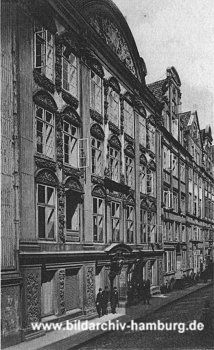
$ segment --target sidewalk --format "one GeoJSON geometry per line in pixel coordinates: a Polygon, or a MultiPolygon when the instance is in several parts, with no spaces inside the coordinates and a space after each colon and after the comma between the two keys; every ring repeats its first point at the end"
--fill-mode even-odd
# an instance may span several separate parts
{"type": "MultiPolygon", "coordinates": [[[[30,341],[23,342],[14,346],[6,348],[8,350],[68,350],[73,348],[85,342],[108,331],[101,330],[71,330],[49,331],[45,335],[30,341]]],[[[184,290],[176,291],[170,293],[170,294],[154,296],[151,300],[151,305],[138,304],[138,305],[127,308],[129,309],[119,308],[116,315],[109,314],[100,318],[89,319],[88,323],[89,325],[92,324],[105,323],[110,320],[115,323],[118,321],[123,323],[127,323],[134,319],[143,318],[166,305],[168,305],[179,299],[181,299],[186,296],[198,290],[206,287],[212,283],[197,283],[199,284],[190,287],[184,290]]],[[[82,319],[80,322],[84,322],[82,319]]]]}

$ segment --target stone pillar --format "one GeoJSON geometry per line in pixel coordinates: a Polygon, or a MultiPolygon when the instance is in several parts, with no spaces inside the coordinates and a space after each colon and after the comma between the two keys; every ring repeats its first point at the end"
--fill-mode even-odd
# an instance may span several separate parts
{"type": "Polygon", "coordinates": [[[55,275],[56,281],[56,295],[57,301],[56,310],[57,316],[60,316],[66,313],[65,304],[65,296],[64,298],[65,290],[65,269],[61,269],[57,271],[55,275]]]}

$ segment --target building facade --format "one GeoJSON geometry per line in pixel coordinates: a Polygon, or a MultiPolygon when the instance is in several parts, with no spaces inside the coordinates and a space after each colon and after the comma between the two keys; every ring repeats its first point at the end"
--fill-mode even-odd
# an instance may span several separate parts
{"type": "Polygon", "coordinates": [[[165,79],[148,85],[149,89],[153,92],[157,99],[163,103],[163,124],[161,128],[162,166],[162,185],[161,189],[162,195],[162,239],[164,250],[164,282],[172,286],[176,279],[186,276],[202,272],[212,259],[214,224],[213,218],[214,212],[213,202],[214,204],[213,192],[214,176],[212,154],[212,140],[211,129],[209,126],[201,131],[197,112],[181,112],[181,82],[178,74],[174,67],[167,69],[165,79]]]}
{"type": "Polygon", "coordinates": [[[116,6],[110,0],[94,1],[15,1],[2,2],[2,102],[2,295],[2,335],[3,345],[14,344],[32,337],[31,323],[43,320],[60,320],[95,313],[95,295],[99,287],[117,285],[121,299],[125,301],[129,285],[140,288],[143,280],[149,279],[154,287],[163,283],[163,260],[161,214],[161,175],[160,130],[162,105],[145,84],[146,66],[139,54],[131,32],[124,18],[116,6]]]}

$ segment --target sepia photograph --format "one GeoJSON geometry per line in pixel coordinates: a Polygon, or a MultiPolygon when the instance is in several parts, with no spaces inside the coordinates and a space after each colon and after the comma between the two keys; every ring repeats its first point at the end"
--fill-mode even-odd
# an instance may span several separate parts
{"type": "Polygon", "coordinates": [[[8,350],[177,350],[214,350],[214,84],[214,0],[1,0],[1,103],[1,125],[0,129],[1,153],[1,348],[8,350]]]}

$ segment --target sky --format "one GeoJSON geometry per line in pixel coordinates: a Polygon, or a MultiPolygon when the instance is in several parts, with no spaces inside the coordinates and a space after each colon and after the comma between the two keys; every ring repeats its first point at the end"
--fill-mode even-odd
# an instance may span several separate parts
{"type": "Polygon", "coordinates": [[[197,110],[201,129],[210,124],[212,128],[214,138],[214,0],[113,0],[125,17],[131,30],[137,45],[140,56],[144,59],[147,69],[146,83],[150,83],[159,80],[164,79],[166,75],[166,68],[174,66],[178,73],[181,81],[182,103],[182,111],[197,110]]]}

